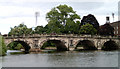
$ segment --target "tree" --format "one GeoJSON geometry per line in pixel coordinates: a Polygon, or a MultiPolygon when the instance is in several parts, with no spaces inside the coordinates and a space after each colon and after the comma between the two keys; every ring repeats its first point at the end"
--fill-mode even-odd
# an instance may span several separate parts
{"type": "Polygon", "coordinates": [[[83,17],[83,19],[81,21],[81,25],[84,25],[88,23],[92,25],[93,25],[94,28],[98,31],[99,31],[99,24],[97,20],[94,15],[90,14],[88,15],[83,17]]]}
{"type": "Polygon", "coordinates": [[[35,32],[33,33],[39,34],[43,34],[45,31],[44,27],[42,26],[38,26],[35,28],[35,32]]]}
{"type": "Polygon", "coordinates": [[[24,48],[19,42],[15,48],[13,49],[18,50],[24,49],[24,48]]]}
{"type": "Polygon", "coordinates": [[[62,25],[58,25],[53,23],[49,23],[47,26],[48,30],[47,28],[47,33],[52,34],[50,33],[55,34],[57,33],[58,34],[62,33],[61,32],[62,25]]]}
{"type": "Polygon", "coordinates": [[[27,28],[27,26],[23,24],[19,24],[21,25],[16,26],[13,28],[11,28],[10,33],[9,31],[8,35],[13,35],[20,36],[26,34],[24,35],[32,34],[33,33],[32,28],[27,28]]]}
{"type": "Polygon", "coordinates": [[[94,25],[92,25],[88,23],[86,24],[82,26],[81,25],[80,32],[82,34],[89,34],[94,35],[98,32],[97,31],[93,26],[94,25]]]}
{"type": "Polygon", "coordinates": [[[109,35],[114,36],[114,28],[108,23],[105,24],[101,26],[100,27],[99,34],[102,35],[107,35],[108,36],[109,35]]]}
{"type": "Polygon", "coordinates": [[[41,49],[45,49],[47,47],[56,47],[55,43],[52,42],[52,41],[49,41],[45,42],[41,48],[41,49]]]}
{"type": "Polygon", "coordinates": [[[80,22],[75,22],[77,23],[73,22],[69,23],[69,21],[62,30],[64,31],[61,31],[67,34],[79,34],[80,26],[80,22]]]}
{"type": "Polygon", "coordinates": [[[4,42],[4,38],[0,35],[0,56],[2,56],[6,54],[7,50],[7,48],[4,42]]]}
{"type": "Polygon", "coordinates": [[[9,50],[17,50],[24,49],[24,47],[18,42],[12,42],[7,46],[9,50]]]}
{"type": "Polygon", "coordinates": [[[80,20],[80,16],[76,14],[76,13],[73,9],[72,7],[65,5],[60,5],[56,7],[55,7],[49,12],[47,13],[46,18],[48,22],[48,24],[49,32],[52,33],[52,32],[55,33],[66,33],[71,32],[72,33],[76,31],[72,30],[73,31],[69,30],[72,29],[79,30],[74,28],[74,27],[78,27],[78,26],[74,24],[79,23],[81,22],[79,22],[80,20]]]}

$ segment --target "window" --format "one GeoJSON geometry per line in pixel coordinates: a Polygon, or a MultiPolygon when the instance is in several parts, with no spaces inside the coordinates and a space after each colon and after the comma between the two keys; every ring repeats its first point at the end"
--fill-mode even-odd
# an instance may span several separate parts
{"type": "Polygon", "coordinates": [[[115,26],[114,29],[115,31],[115,26]]]}
{"type": "Polygon", "coordinates": [[[117,25],[117,29],[118,31],[118,27],[117,25]]]}
{"type": "Polygon", "coordinates": [[[115,30],[114,33],[115,35],[115,30]]]}
{"type": "Polygon", "coordinates": [[[117,33],[118,35],[118,31],[117,29],[117,33]]]}

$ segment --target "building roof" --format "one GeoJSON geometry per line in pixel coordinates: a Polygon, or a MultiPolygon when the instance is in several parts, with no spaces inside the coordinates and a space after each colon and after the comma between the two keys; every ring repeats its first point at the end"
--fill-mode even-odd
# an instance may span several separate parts
{"type": "Polygon", "coordinates": [[[111,23],[109,24],[120,23],[120,21],[118,21],[114,22],[111,23]]]}

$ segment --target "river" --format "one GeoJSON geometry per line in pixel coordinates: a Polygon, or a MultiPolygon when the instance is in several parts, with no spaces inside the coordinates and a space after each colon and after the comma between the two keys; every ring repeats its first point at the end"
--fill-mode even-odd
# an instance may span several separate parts
{"type": "Polygon", "coordinates": [[[14,51],[8,50],[7,55],[3,57],[2,58],[2,66],[5,67],[118,67],[118,51],[97,51],[99,50],[95,51],[71,51],[57,52],[53,52],[49,53],[43,52],[36,53],[32,52],[28,54],[20,53],[18,52],[20,51],[14,51]],[[17,52],[19,53],[14,54],[12,53],[17,52]]]}

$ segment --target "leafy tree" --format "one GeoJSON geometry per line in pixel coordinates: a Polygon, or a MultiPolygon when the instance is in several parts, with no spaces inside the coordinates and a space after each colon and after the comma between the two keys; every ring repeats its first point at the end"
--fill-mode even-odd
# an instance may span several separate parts
{"type": "Polygon", "coordinates": [[[4,42],[4,38],[0,35],[0,56],[5,55],[7,51],[7,48],[4,42]]]}
{"type": "Polygon", "coordinates": [[[48,41],[44,43],[41,49],[45,49],[47,47],[56,47],[55,43],[52,42],[52,41],[48,41]]]}
{"type": "Polygon", "coordinates": [[[83,17],[83,19],[81,21],[81,25],[84,25],[88,23],[92,25],[93,25],[93,26],[97,31],[98,33],[99,29],[99,24],[97,20],[94,15],[90,14],[88,15],[83,17]]]}
{"type": "Polygon", "coordinates": [[[38,26],[35,28],[35,32],[34,33],[38,34],[42,34],[46,31],[43,26],[38,26]]]}
{"type": "Polygon", "coordinates": [[[50,32],[50,29],[48,27],[48,23],[44,28],[45,32],[43,33],[47,33],[46,34],[50,32]]]}
{"type": "Polygon", "coordinates": [[[17,50],[24,49],[24,48],[19,42],[16,47],[13,49],[17,50]]]}
{"type": "Polygon", "coordinates": [[[53,23],[49,23],[47,26],[48,30],[47,28],[47,33],[57,33],[57,34],[61,33],[61,30],[62,26],[61,25],[57,26],[59,25],[53,23]]]}
{"type": "Polygon", "coordinates": [[[15,26],[13,29],[12,27],[9,33],[9,35],[13,35],[20,36],[26,34],[24,35],[32,34],[33,33],[32,28],[27,28],[27,26],[23,24],[19,24],[21,25],[15,26]]]}
{"type": "Polygon", "coordinates": [[[76,13],[73,9],[72,7],[65,5],[60,5],[56,7],[55,7],[49,12],[47,13],[46,18],[48,22],[48,24],[49,32],[52,33],[52,32],[55,33],[66,33],[70,32],[71,33],[75,32],[76,29],[77,31],[79,26],[76,25],[77,22],[77,24],[81,22],[78,21],[80,20],[80,16],[76,14],[76,13]],[[77,27],[77,29],[75,28],[73,27],[77,27]],[[71,30],[72,28],[72,32],[71,30]]]}
{"type": "Polygon", "coordinates": [[[14,47],[17,46],[18,43],[17,42],[13,42],[9,44],[7,45],[9,46],[7,46],[9,50],[14,50],[14,47]]]}
{"type": "Polygon", "coordinates": [[[18,42],[14,42],[10,43],[7,47],[9,48],[7,49],[13,50],[17,50],[24,49],[24,47],[18,42]]]}
{"type": "Polygon", "coordinates": [[[102,35],[107,35],[108,36],[109,35],[114,36],[114,28],[108,23],[105,24],[101,26],[100,27],[99,34],[102,35]]]}
{"type": "Polygon", "coordinates": [[[77,23],[73,22],[70,22],[72,23],[68,22],[65,26],[66,27],[62,28],[62,32],[66,34],[79,34],[80,26],[80,22],[75,22],[77,23]]]}
{"type": "Polygon", "coordinates": [[[80,32],[82,34],[89,34],[94,35],[98,32],[97,31],[93,26],[94,25],[92,25],[88,23],[86,24],[82,26],[81,25],[80,32]]]}

